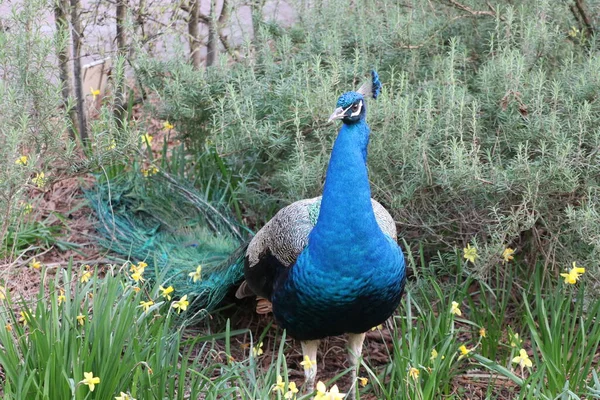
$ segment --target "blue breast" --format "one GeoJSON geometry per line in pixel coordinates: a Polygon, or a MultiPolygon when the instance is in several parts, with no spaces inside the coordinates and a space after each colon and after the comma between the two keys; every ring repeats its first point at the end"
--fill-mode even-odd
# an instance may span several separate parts
{"type": "MultiPolygon", "coordinates": [[[[365,254],[348,264],[343,249],[340,255],[340,264],[324,268],[311,257],[309,247],[301,254],[284,279],[280,280],[274,291],[272,299],[274,315],[279,324],[292,336],[301,340],[309,340],[347,333],[362,333],[383,322],[393,314],[399,303],[405,282],[405,264],[402,252],[396,243],[390,239],[382,243],[379,249],[369,255],[365,254]]],[[[332,248],[333,254],[338,252],[332,248]]]]}

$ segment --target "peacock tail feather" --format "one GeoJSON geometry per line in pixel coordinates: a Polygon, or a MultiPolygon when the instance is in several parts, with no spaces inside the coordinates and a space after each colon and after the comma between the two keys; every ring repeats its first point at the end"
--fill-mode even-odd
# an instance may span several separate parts
{"type": "Polygon", "coordinates": [[[191,309],[211,311],[221,302],[231,287],[243,279],[243,258],[246,246],[246,232],[224,211],[211,204],[204,196],[167,173],[160,172],[147,178],[134,174],[114,180],[99,179],[97,185],[85,194],[98,219],[96,227],[100,237],[100,244],[107,249],[122,256],[127,260],[145,261],[148,265],[143,278],[160,279],[159,284],[165,287],[173,286],[176,298],[188,294],[191,309]],[[194,272],[201,266],[200,279],[195,282],[189,274],[194,272]]]}

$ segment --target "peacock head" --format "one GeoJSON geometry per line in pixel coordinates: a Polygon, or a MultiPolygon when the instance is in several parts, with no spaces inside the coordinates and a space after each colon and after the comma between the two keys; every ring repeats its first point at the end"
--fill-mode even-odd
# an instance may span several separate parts
{"type": "Polygon", "coordinates": [[[366,109],[365,98],[372,97],[376,99],[381,91],[381,84],[377,72],[373,70],[371,73],[371,80],[360,87],[356,92],[352,91],[342,94],[337,101],[336,108],[332,115],[329,118],[328,122],[341,119],[344,124],[352,124],[358,122],[366,117],[366,109]]]}

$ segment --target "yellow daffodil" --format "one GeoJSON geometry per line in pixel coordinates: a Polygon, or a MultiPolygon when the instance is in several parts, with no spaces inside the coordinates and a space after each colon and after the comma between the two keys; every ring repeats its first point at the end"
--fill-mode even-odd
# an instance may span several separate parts
{"type": "Polygon", "coordinates": [[[161,295],[169,301],[171,300],[171,293],[175,292],[173,286],[170,286],[166,288],[162,287],[164,286],[159,286],[159,290],[161,291],[161,295]]]}
{"type": "Polygon", "coordinates": [[[145,271],[145,266],[146,268],[147,264],[143,262],[139,262],[137,266],[131,265],[133,266],[129,269],[133,271],[132,275],[131,273],[131,278],[136,282],[143,282],[144,280],[143,275],[145,271]]]}
{"type": "Polygon", "coordinates": [[[568,284],[576,284],[579,279],[580,276],[585,273],[585,268],[581,267],[577,267],[576,262],[572,262],[573,267],[566,273],[561,273],[560,276],[564,278],[564,282],[568,284]]]}
{"type": "Polygon", "coordinates": [[[284,392],[285,388],[285,383],[280,375],[278,375],[277,378],[277,382],[274,386],[272,390],[274,392],[279,391],[282,393],[284,392]]]}
{"type": "Polygon", "coordinates": [[[27,324],[27,316],[25,312],[21,311],[19,314],[20,316],[18,321],[22,323],[25,327],[27,324]]]}
{"type": "Polygon", "coordinates": [[[531,368],[532,366],[532,361],[530,360],[528,355],[525,349],[520,349],[519,354],[519,356],[515,357],[512,359],[512,363],[515,363],[519,364],[521,368],[528,367],[526,368],[531,368]]]}
{"type": "Polygon", "coordinates": [[[420,373],[420,372],[417,368],[411,367],[409,370],[409,375],[412,379],[417,380],[418,380],[420,373]]]}
{"type": "Polygon", "coordinates": [[[364,377],[358,377],[358,380],[361,387],[365,387],[368,383],[368,378],[364,377]]]}
{"type": "Polygon", "coordinates": [[[116,397],[115,396],[115,400],[137,400],[128,394],[123,392],[120,392],[120,395],[116,397]]]}
{"type": "Polygon", "coordinates": [[[32,212],[33,208],[32,204],[28,203],[24,203],[22,206],[22,208],[24,215],[28,215],[29,214],[32,212]]]}
{"type": "Polygon", "coordinates": [[[432,349],[430,359],[431,360],[433,361],[434,360],[438,357],[438,353],[436,349],[434,349],[436,348],[432,349]]]}
{"type": "Polygon", "coordinates": [[[182,311],[186,310],[189,304],[189,302],[187,299],[187,295],[182,296],[179,300],[172,303],[172,307],[176,309],[178,314],[182,311]]]}
{"type": "Polygon", "coordinates": [[[487,333],[486,329],[482,327],[482,328],[479,329],[479,333],[480,337],[485,338],[486,338],[487,333]]]}
{"type": "Polygon", "coordinates": [[[200,265],[198,265],[195,271],[188,274],[193,280],[194,283],[201,279],[202,266],[200,265]]]}
{"type": "Polygon", "coordinates": [[[461,354],[458,359],[459,360],[460,360],[468,355],[471,351],[470,349],[466,349],[468,348],[464,345],[461,345],[459,348],[459,350],[461,354]]]}
{"type": "Polygon", "coordinates": [[[574,26],[572,26],[568,32],[568,36],[574,38],[578,36],[580,32],[578,28],[574,26]]]}
{"type": "Polygon", "coordinates": [[[41,262],[40,262],[34,258],[33,258],[29,265],[32,268],[36,269],[40,269],[42,265],[41,262]]]}
{"type": "Polygon", "coordinates": [[[325,400],[328,398],[327,389],[325,385],[321,380],[317,384],[316,389],[317,393],[313,400],[325,400]]]}
{"type": "Polygon", "coordinates": [[[84,376],[85,378],[81,381],[79,383],[83,384],[88,386],[90,391],[94,391],[96,385],[100,383],[100,378],[98,377],[94,377],[92,372],[84,372],[84,376]]]}
{"type": "Polygon", "coordinates": [[[146,279],[144,279],[142,273],[143,275],[143,270],[138,272],[137,272],[131,275],[131,278],[136,282],[142,282],[146,279]]]}
{"type": "Polygon", "coordinates": [[[156,166],[152,165],[147,168],[141,168],[142,175],[145,177],[151,176],[156,174],[160,171],[159,170],[156,166]]]}
{"type": "Polygon", "coordinates": [[[113,150],[115,149],[117,145],[116,146],[116,141],[113,139],[111,139],[111,140],[108,147],[109,150],[113,150]]]}
{"type": "Polygon", "coordinates": [[[95,101],[97,97],[100,93],[100,91],[99,89],[95,89],[92,87],[90,87],[90,91],[92,95],[94,101],[95,101]]]}
{"type": "Polygon", "coordinates": [[[89,271],[85,271],[80,278],[80,280],[82,283],[86,283],[91,279],[93,275],[91,271],[87,270],[89,271]]]}
{"type": "Polygon", "coordinates": [[[328,399],[331,400],[343,400],[345,396],[345,393],[340,393],[338,388],[337,385],[333,385],[330,390],[328,399]]]}
{"type": "Polygon", "coordinates": [[[450,313],[461,317],[462,313],[459,307],[459,303],[453,301],[451,305],[451,308],[450,313]]]}
{"type": "Polygon", "coordinates": [[[15,164],[19,165],[26,166],[28,162],[28,156],[24,155],[21,155],[15,162],[15,164]]]}
{"type": "Polygon", "coordinates": [[[79,314],[76,318],[79,324],[83,326],[85,322],[85,318],[87,317],[83,316],[85,315],[79,314]]]}
{"type": "Polygon", "coordinates": [[[59,306],[63,303],[62,302],[66,301],[65,291],[63,289],[59,289],[60,294],[57,297],[57,302],[59,306]]]}
{"type": "Polygon", "coordinates": [[[13,330],[12,325],[8,323],[5,325],[5,329],[10,332],[11,331],[13,330]]]}
{"type": "Polygon", "coordinates": [[[328,392],[325,385],[323,382],[319,381],[317,384],[317,393],[313,400],[341,400],[345,397],[345,393],[340,393],[337,385],[333,385],[328,392]]]}
{"type": "Polygon", "coordinates": [[[521,345],[522,341],[520,338],[518,333],[514,333],[511,337],[510,342],[510,346],[514,348],[514,347],[518,347],[521,345]]]}
{"type": "Polygon", "coordinates": [[[167,119],[163,124],[163,128],[166,130],[170,130],[174,128],[174,127],[167,119]]]}
{"type": "Polygon", "coordinates": [[[380,324],[376,326],[371,328],[371,331],[380,330],[384,329],[383,328],[382,324],[380,324]]]}
{"type": "Polygon", "coordinates": [[[476,263],[475,262],[478,257],[477,250],[475,247],[471,247],[469,243],[466,248],[463,249],[464,254],[463,255],[464,258],[472,263],[476,263]]]}
{"type": "Polygon", "coordinates": [[[137,263],[137,265],[132,263],[130,267],[130,272],[134,272],[134,273],[144,269],[149,265],[143,261],[141,261],[137,263]]]}
{"type": "Polygon", "coordinates": [[[47,181],[46,177],[44,172],[40,171],[41,172],[36,173],[35,177],[32,180],[33,184],[34,184],[39,188],[40,188],[44,187],[47,181]]]}
{"type": "Polygon", "coordinates": [[[153,305],[154,305],[154,302],[151,300],[147,301],[141,301],[140,303],[140,307],[142,307],[144,311],[144,312],[148,312],[149,308],[153,305]]]}
{"type": "Polygon", "coordinates": [[[6,298],[6,288],[1,286],[0,287],[0,300],[5,300],[6,298]]]}
{"type": "Polygon", "coordinates": [[[303,366],[305,370],[309,370],[310,369],[315,365],[316,365],[316,360],[310,360],[309,356],[308,355],[304,355],[303,361],[299,364],[303,366]]]}
{"type": "Polygon", "coordinates": [[[515,250],[511,248],[505,248],[502,254],[503,262],[503,263],[507,263],[514,259],[513,255],[515,252],[515,250]]]}
{"type": "Polygon", "coordinates": [[[261,342],[252,348],[252,352],[254,357],[257,357],[263,354],[264,353],[262,348],[263,346],[263,342],[261,342]]]}
{"type": "Polygon", "coordinates": [[[290,382],[288,386],[288,391],[285,393],[284,398],[288,400],[290,400],[294,399],[299,390],[296,385],[295,382],[290,382]]]}
{"type": "Polygon", "coordinates": [[[141,140],[143,144],[147,144],[149,146],[151,143],[153,139],[153,136],[152,136],[147,133],[145,133],[145,134],[141,136],[141,140]]]}

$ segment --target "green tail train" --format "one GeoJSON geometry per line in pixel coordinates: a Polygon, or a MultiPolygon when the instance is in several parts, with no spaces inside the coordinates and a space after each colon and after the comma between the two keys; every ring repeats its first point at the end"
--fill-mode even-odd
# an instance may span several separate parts
{"type": "Polygon", "coordinates": [[[86,195],[98,219],[96,227],[101,237],[100,244],[111,251],[131,260],[145,261],[148,265],[144,277],[152,279],[160,275],[161,285],[175,287],[174,297],[189,296],[191,309],[211,311],[221,302],[231,287],[243,279],[243,261],[246,245],[246,231],[224,212],[208,202],[201,194],[166,173],[161,172],[144,179],[139,175],[110,181],[100,180],[86,195]],[[195,282],[188,274],[196,271],[198,265],[202,266],[201,279],[195,282]]]}

